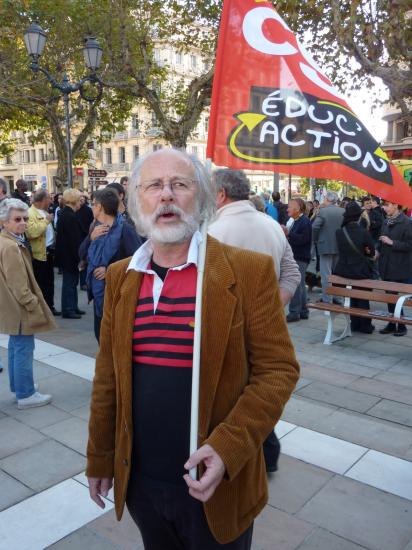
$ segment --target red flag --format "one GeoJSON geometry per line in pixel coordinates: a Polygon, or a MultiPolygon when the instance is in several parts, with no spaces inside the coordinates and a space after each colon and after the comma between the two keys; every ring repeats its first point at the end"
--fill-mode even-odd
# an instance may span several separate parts
{"type": "Polygon", "coordinates": [[[310,177],[343,180],[392,202],[412,206],[412,191],[381,148],[330,81],[325,77],[312,58],[269,2],[258,0],[224,0],[213,87],[207,154],[217,165],[235,168],[267,170],[310,177]]]}

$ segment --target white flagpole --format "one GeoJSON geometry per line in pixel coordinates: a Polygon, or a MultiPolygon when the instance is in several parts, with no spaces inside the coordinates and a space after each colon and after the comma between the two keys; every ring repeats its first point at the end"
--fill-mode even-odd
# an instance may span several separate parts
{"type": "MultiPolygon", "coordinates": [[[[196,299],[195,310],[194,344],[193,351],[192,385],[191,398],[191,416],[190,439],[190,456],[198,449],[198,433],[199,411],[199,393],[200,371],[201,339],[202,304],[203,286],[203,281],[207,243],[207,232],[208,220],[205,220],[200,228],[202,240],[199,247],[198,257],[197,274],[196,299]]],[[[192,479],[196,481],[197,475],[197,468],[195,467],[190,470],[189,474],[192,479]]],[[[211,160],[206,160],[206,167],[211,173],[211,160]]]]}

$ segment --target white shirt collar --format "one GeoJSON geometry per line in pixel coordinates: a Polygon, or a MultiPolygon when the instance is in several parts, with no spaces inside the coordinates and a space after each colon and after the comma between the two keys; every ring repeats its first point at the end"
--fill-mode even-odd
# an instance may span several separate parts
{"type": "MultiPolygon", "coordinates": [[[[153,255],[153,247],[151,241],[148,240],[134,253],[126,271],[133,270],[146,273],[155,273],[147,267],[153,255]]],[[[197,230],[193,235],[190,244],[186,263],[169,269],[178,271],[183,269],[193,263],[197,268],[198,260],[198,254],[199,246],[202,241],[201,233],[197,230]]]]}

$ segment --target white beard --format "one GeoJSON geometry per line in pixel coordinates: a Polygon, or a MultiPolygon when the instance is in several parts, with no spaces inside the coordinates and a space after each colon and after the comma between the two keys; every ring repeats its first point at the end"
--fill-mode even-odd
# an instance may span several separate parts
{"type": "Polygon", "coordinates": [[[146,235],[151,240],[160,244],[179,244],[190,239],[199,227],[199,221],[200,215],[198,209],[192,214],[187,214],[181,209],[174,205],[167,205],[159,207],[154,214],[150,215],[143,214],[138,204],[138,215],[139,219],[138,228],[139,232],[146,235]],[[161,215],[166,213],[172,213],[178,216],[180,220],[176,222],[168,224],[164,226],[157,225],[157,220],[161,215]]]}

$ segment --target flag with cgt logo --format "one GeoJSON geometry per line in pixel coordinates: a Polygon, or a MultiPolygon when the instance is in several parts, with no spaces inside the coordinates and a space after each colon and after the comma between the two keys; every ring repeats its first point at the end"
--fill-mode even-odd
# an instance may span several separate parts
{"type": "Polygon", "coordinates": [[[345,181],[392,202],[412,207],[412,191],[376,141],[332,84],[322,73],[319,67],[269,2],[257,0],[224,0],[214,77],[207,154],[217,165],[243,169],[255,169],[294,174],[309,177],[335,179],[345,181]]]}

